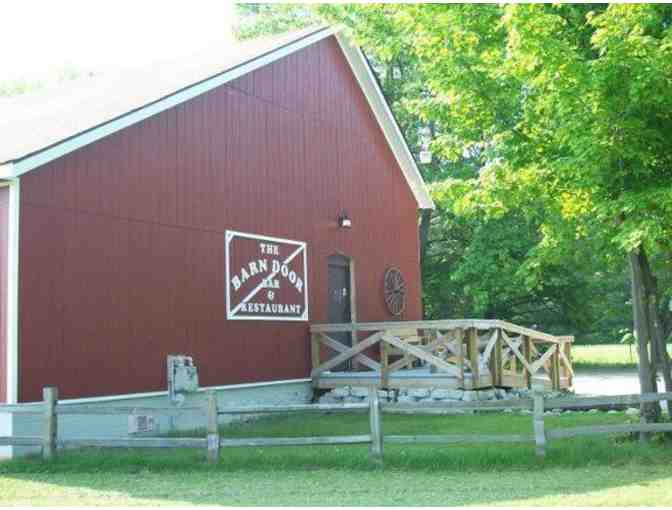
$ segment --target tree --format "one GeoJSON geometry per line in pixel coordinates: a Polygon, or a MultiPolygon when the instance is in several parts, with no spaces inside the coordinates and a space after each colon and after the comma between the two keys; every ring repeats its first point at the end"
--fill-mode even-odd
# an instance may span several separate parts
{"type": "MultiPolygon", "coordinates": [[[[562,250],[539,250],[544,209],[539,203],[504,214],[493,214],[481,209],[475,211],[467,205],[477,186],[483,149],[473,146],[467,151],[457,152],[459,157],[452,161],[436,150],[430,163],[420,163],[419,167],[426,181],[432,183],[431,192],[437,205],[433,217],[425,213],[420,223],[425,314],[429,318],[462,317],[499,317],[559,333],[575,332],[582,339],[611,340],[622,337],[621,330],[628,325],[623,270],[592,255],[600,250],[579,246],[562,250]],[[596,293],[603,297],[598,300],[586,298],[596,293]],[[576,271],[566,272],[566,266],[577,266],[576,271]],[[534,208],[536,217],[529,213],[534,208]]],[[[248,34],[264,34],[302,27],[309,16],[323,16],[332,21],[345,22],[357,27],[355,34],[359,43],[363,45],[385,95],[416,158],[432,141],[449,133],[449,128],[437,117],[426,117],[423,110],[435,100],[420,57],[413,48],[412,28],[399,18],[404,10],[394,5],[360,6],[324,6],[310,8],[302,4],[257,6],[248,4],[239,7],[239,14],[248,34]],[[292,25],[294,19],[302,22],[292,25]]]]}
{"type": "Polygon", "coordinates": [[[279,4],[247,3],[243,4],[237,3],[235,5],[238,22],[233,31],[239,39],[251,39],[259,36],[280,34],[292,30],[296,30],[320,25],[322,21],[310,6],[303,4],[279,4]]]}
{"type": "MultiPolygon", "coordinates": [[[[432,96],[417,106],[422,117],[443,127],[433,146],[447,158],[460,159],[466,151],[479,160],[481,170],[470,201],[492,211],[535,210],[534,204],[543,204],[542,237],[538,244],[538,256],[571,249],[580,240],[599,246],[605,259],[627,259],[631,269],[633,318],[640,353],[640,383],[643,391],[655,391],[653,364],[661,364],[669,392],[672,386],[660,315],[660,293],[648,256],[662,254],[669,260],[672,194],[672,154],[669,150],[672,127],[672,7],[665,5],[583,5],[409,5],[385,6],[385,14],[398,28],[411,52],[416,56],[432,96]]],[[[366,42],[369,32],[361,25],[383,8],[376,6],[330,7],[331,17],[349,25],[366,42]]],[[[655,418],[656,406],[645,406],[646,414],[655,418]]]]}

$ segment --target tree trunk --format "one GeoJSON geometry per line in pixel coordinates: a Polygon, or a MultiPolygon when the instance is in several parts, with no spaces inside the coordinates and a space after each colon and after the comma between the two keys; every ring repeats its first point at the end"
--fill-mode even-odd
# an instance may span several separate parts
{"type": "MultiPolygon", "coordinates": [[[[658,391],[655,378],[655,370],[652,370],[650,352],[650,346],[653,347],[651,326],[650,328],[648,297],[645,286],[646,284],[645,265],[648,265],[643,247],[628,252],[628,257],[631,275],[632,305],[633,309],[634,327],[639,357],[638,369],[641,393],[653,393],[658,391]]],[[[648,421],[652,422],[657,421],[660,415],[660,406],[656,403],[642,403],[640,407],[642,415],[648,421]]]]}
{"type": "MultiPolygon", "coordinates": [[[[648,299],[648,311],[650,326],[652,347],[652,357],[655,361],[654,367],[654,371],[660,370],[662,373],[666,392],[672,392],[672,375],[670,358],[666,346],[666,336],[664,332],[663,323],[660,313],[659,307],[657,279],[654,276],[644,250],[642,248],[642,256],[643,266],[642,266],[646,292],[648,299]]],[[[668,410],[672,412],[672,401],[667,401],[668,410]]]]}

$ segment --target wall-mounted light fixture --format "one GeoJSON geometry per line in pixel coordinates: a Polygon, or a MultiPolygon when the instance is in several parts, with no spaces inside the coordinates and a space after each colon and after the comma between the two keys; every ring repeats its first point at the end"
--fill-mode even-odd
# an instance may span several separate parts
{"type": "Polygon", "coordinates": [[[348,228],[348,229],[352,227],[352,222],[350,218],[345,210],[344,210],[339,214],[338,219],[338,224],[340,228],[348,228]]]}

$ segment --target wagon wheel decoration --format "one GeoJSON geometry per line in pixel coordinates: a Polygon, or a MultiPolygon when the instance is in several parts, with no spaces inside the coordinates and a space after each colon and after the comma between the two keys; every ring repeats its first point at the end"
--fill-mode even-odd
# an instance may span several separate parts
{"type": "Polygon", "coordinates": [[[402,274],[397,268],[391,267],[386,270],[384,277],[384,294],[385,302],[389,312],[395,316],[399,316],[404,312],[406,304],[406,284],[402,274]]]}

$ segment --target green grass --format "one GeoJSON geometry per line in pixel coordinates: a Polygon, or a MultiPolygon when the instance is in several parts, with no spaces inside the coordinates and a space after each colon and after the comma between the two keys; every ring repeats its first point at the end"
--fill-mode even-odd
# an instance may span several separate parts
{"type": "MultiPolygon", "coordinates": [[[[636,346],[631,347],[621,344],[607,344],[603,345],[576,345],[572,346],[572,362],[575,367],[584,368],[636,368],[638,359],[637,355],[636,346]]],[[[672,356],[672,345],[668,345],[668,351],[672,356]]]]}
{"type": "MultiPolygon", "coordinates": [[[[533,445],[402,446],[385,445],[385,470],[371,468],[366,446],[225,449],[217,466],[205,464],[202,450],[157,451],[95,450],[67,452],[48,464],[35,457],[0,463],[0,505],[180,505],[203,504],[242,505],[503,505],[507,506],[672,505],[672,449],[658,444],[643,445],[622,437],[598,437],[551,442],[544,462],[535,458],[533,445]]],[[[511,433],[531,430],[531,416],[491,414],[455,416],[384,416],[384,431],[390,434],[511,433]]],[[[324,435],[367,433],[367,415],[278,416],[277,417],[223,428],[222,434],[230,437],[324,435]]],[[[627,419],[623,414],[572,414],[547,418],[548,428],[604,423],[621,423],[627,419]]]]}

